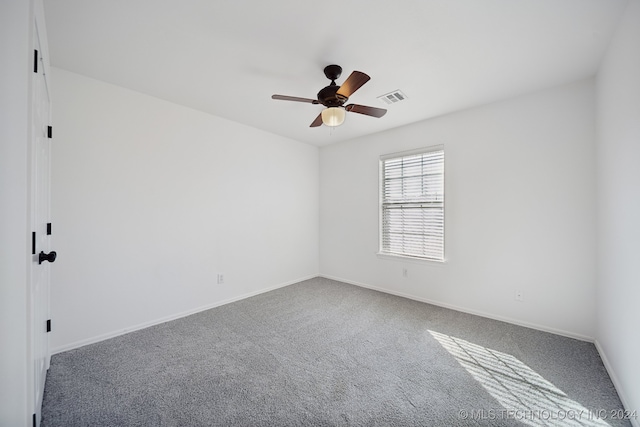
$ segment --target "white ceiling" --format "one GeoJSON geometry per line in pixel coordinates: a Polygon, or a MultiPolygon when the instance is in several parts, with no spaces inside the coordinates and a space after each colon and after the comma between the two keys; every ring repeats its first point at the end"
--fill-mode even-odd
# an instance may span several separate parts
{"type": "Polygon", "coordinates": [[[329,0],[319,1],[297,0],[44,0],[52,65],[290,138],[320,146],[384,130],[458,110],[591,76],[595,73],[627,0],[329,0]],[[371,80],[351,97],[350,102],[389,109],[381,119],[350,113],[342,127],[309,128],[323,106],[271,100],[272,94],[315,98],[318,91],[329,83],[322,69],[333,62],[344,67],[340,83],[355,69],[371,75],[371,80]],[[408,97],[406,101],[385,107],[376,97],[400,88],[408,97]]]}

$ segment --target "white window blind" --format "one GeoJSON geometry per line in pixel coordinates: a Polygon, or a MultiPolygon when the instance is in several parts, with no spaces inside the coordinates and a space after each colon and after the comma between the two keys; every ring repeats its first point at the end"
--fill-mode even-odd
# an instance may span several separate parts
{"type": "Polygon", "coordinates": [[[380,253],[404,256],[444,261],[444,151],[442,146],[418,151],[381,157],[381,222],[380,253]]]}

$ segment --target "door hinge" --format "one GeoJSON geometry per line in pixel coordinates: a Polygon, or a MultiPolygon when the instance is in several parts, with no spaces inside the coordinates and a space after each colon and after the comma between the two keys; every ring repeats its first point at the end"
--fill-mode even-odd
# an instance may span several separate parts
{"type": "Polygon", "coordinates": [[[35,255],[36,251],[36,232],[32,232],[32,255],[35,255]]]}
{"type": "Polygon", "coordinates": [[[52,329],[51,324],[51,319],[48,319],[46,323],[46,332],[51,332],[52,329]]]}
{"type": "Polygon", "coordinates": [[[47,134],[49,139],[53,138],[52,137],[52,126],[48,126],[48,131],[47,131],[48,133],[47,134]]]}
{"type": "Polygon", "coordinates": [[[52,233],[52,223],[47,223],[47,227],[46,232],[47,235],[51,235],[52,233]]]}
{"type": "Polygon", "coordinates": [[[34,50],[34,73],[37,73],[38,71],[38,50],[34,50]]]}

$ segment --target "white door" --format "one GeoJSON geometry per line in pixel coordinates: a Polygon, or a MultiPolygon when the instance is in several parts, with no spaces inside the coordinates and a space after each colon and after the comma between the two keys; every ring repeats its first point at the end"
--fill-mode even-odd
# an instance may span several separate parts
{"type": "Polygon", "coordinates": [[[50,359],[48,334],[50,271],[50,264],[55,258],[55,252],[51,252],[50,243],[51,228],[50,223],[50,135],[50,94],[46,76],[40,37],[36,19],[34,35],[34,69],[32,85],[32,130],[31,153],[32,160],[31,177],[31,198],[32,252],[30,294],[31,332],[31,362],[33,366],[33,389],[34,409],[36,425],[40,424],[42,401],[45,381],[50,359]]]}

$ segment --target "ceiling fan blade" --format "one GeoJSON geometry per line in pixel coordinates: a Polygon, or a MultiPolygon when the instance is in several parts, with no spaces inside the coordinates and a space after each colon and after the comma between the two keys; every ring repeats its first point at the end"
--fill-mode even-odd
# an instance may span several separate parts
{"type": "Polygon", "coordinates": [[[367,74],[357,71],[353,71],[351,74],[338,90],[336,94],[342,95],[348,98],[357,90],[367,82],[371,79],[367,74]]]}
{"type": "Polygon", "coordinates": [[[319,100],[299,97],[288,96],[274,94],[273,96],[272,94],[272,99],[279,100],[293,101],[300,102],[315,104],[319,104],[319,100]]]}
{"type": "Polygon", "coordinates": [[[349,112],[353,112],[379,118],[385,115],[388,110],[384,109],[355,104],[350,104],[345,106],[345,110],[349,112]]]}
{"type": "Polygon", "coordinates": [[[318,127],[322,125],[323,123],[322,119],[322,115],[321,112],[311,124],[310,127],[318,127]]]}

